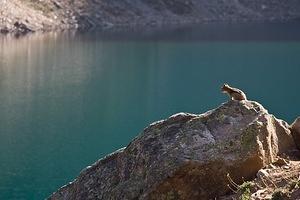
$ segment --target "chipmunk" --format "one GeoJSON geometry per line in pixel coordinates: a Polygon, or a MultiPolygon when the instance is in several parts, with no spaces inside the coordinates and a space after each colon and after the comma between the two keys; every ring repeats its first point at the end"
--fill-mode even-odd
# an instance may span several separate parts
{"type": "Polygon", "coordinates": [[[221,88],[221,90],[223,93],[227,93],[231,99],[232,100],[236,100],[240,101],[243,100],[247,100],[245,93],[239,89],[231,87],[227,84],[224,84],[221,88]]]}

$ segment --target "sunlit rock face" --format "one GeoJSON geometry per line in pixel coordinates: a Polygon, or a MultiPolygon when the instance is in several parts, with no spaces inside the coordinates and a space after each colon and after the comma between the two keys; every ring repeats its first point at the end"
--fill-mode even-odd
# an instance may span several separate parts
{"type": "Polygon", "coordinates": [[[277,155],[295,149],[295,144],[287,124],[271,115],[258,102],[246,101],[230,101],[215,109],[199,115],[184,113],[176,114],[165,120],[153,123],[148,127],[126,147],[100,160],[91,166],[83,170],[73,182],[61,188],[49,198],[53,200],[68,199],[126,199],[130,200],[135,199],[212,199],[228,192],[228,182],[227,173],[236,183],[253,178],[259,169],[276,160],[277,155]]]}
{"type": "Polygon", "coordinates": [[[292,135],[296,144],[297,148],[300,149],[300,117],[299,117],[292,123],[291,128],[292,135]]]}

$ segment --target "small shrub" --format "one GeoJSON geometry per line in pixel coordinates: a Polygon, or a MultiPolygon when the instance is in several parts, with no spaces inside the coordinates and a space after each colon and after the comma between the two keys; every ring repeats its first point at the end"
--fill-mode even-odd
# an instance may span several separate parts
{"type": "Polygon", "coordinates": [[[241,200],[251,200],[251,190],[253,187],[253,183],[249,181],[244,182],[242,185],[241,184],[238,188],[238,191],[241,195],[241,200]]]}

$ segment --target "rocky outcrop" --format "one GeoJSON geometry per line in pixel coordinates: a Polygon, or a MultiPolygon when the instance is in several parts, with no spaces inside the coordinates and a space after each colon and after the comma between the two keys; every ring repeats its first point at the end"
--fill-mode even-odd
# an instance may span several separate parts
{"type": "Polygon", "coordinates": [[[276,161],[278,155],[287,153],[296,148],[287,123],[277,119],[259,104],[251,101],[230,101],[215,109],[199,115],[181,113],[174,115],[167,119],[152,124],[148,127],[126,147],[100,160],[91,166],[83,170],[73,182],[63,187],[53,194],[49,199],[53,200],[82,199],[113,199],[117,200],[150,199],[157,200],[162,199],[213,199],[227,193],[229,189],[227,173],[237,183],[254,178],[258,170],[272,162],[276,161]]]}
{"type": "Polygon", "coordinates": [[[18,21],[35,31],[42,30],[64,29],[75,28],[87,29],[93,27],[99,27],[106,28],[114,26],[144,26],[196,23],[216,21],[225,21],[282,20],[295,19],[300,17],[300,2],[297,0],[233,0],[175,0],[116,0],[114,1],[106,0],[45,0],[41,1],[27,0],[0,0],[0,28],[1,32],[14,31],[14,23],[18,21]]]}
{"type": "Polygon", "coordinates": [[[290,128],[291,130],[292,135],[294,138],[294,142],[295,140],[296,145],[300,151],[300,117],[298,117],[292,124],[290,128]]]}

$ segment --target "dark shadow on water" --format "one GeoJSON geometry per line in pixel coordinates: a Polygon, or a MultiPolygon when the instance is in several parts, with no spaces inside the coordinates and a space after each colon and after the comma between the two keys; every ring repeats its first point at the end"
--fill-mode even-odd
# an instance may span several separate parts
{"type": "Polygon", "coordinates": [[[300,41],[300,19],[286,22],[265,22],[225,23],[216,22],[205,24],[198,24],[176,27],[168,26],[168,28],[162,27],[136,27],[138,28],[130,27],[117,27],[104,30],[96,29],[85,31],[81,30],[76,32],[76,36],[82,36],[86,38],[86,35],[89,35],[88,39],[100,38],[104,40],[131,40],[138,41],[136,40],[147,41],[180,41],[184,42],[203,41],[300,41]]]}
{"type": "Polygon", "coordinates": [[[210,42],[217,41],[226,41],[230,42],[247,41],[256,41],[260,42],[265,41],[300,41],[300,19],[290,20],[291,21],[277,22],[213,22],[201,24],[182,25],[150,26],[152,25],[144,26],[138,26],[134,27],[120,26],[110,27],[105,29],[95,28],[80,30],[69,30],[46,33],[31,33],[24,35],[0,35],[0,41],[4,38],[9,37],[17,39],[21,39],[37,35],[57,35],[64,36],[64,38],[75,37],[79,39],[86,40],[119,41],[146,41],[187,42],[206,41],[210,42]]]}

